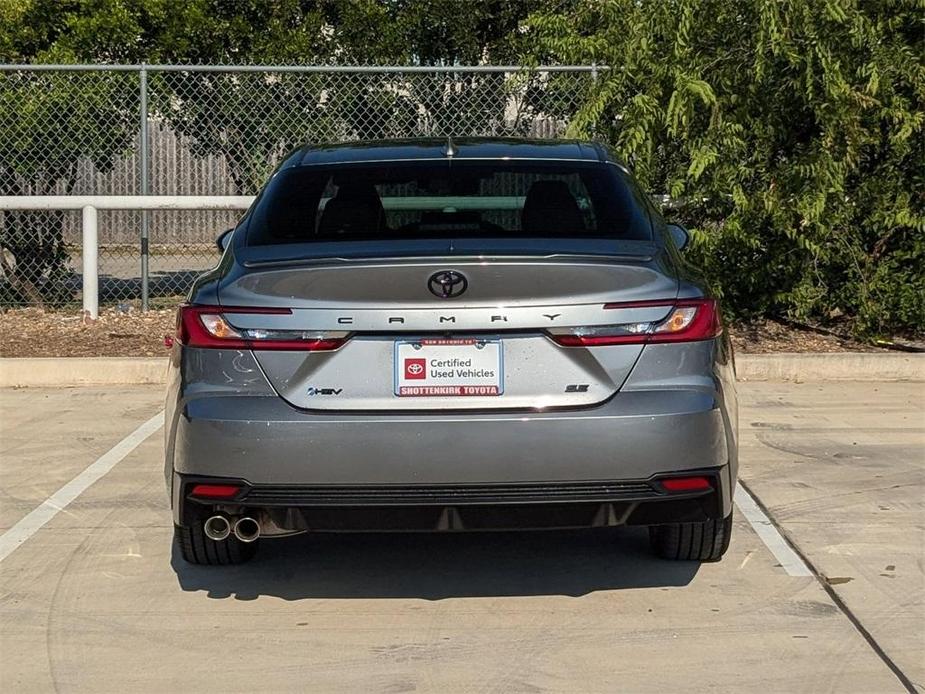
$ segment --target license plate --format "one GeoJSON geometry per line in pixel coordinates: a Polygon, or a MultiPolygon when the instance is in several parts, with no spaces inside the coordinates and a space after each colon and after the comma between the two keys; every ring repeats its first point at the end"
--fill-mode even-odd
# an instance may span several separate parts
{"type": "Polygon", "coordinates": [[[435,339],[396,341],[395,346],[395,365],[394,392],[396,396],[404,397],[500,396],[503,392],[503,354],[500,340],[464,339],[435,339]]]}

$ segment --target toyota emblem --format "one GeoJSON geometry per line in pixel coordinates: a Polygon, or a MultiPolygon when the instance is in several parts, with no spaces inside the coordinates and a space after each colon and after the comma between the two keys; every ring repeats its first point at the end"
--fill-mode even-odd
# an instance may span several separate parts
{"type": "Polygon", "coordinates": [[[428,289],[436,296],[445,299],[452,298],[460,295],[466,291],[468,284],[466,277],[457,271],[447,270],[434,273],[428,280],[428,289]]]}

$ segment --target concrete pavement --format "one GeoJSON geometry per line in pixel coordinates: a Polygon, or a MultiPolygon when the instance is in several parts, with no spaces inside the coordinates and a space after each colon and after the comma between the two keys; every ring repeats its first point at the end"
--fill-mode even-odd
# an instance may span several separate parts
{"type": "Polygon", "coordinates": [[[743,469],[741,477],[764,503],[784,531],[802,550],[884,650],[922,687],[925,683],[925,441],[925,387],[921,384],[805,384],[801,387],[770,383],[743,385],[748,405],[741,420],[743,469]]]}
{"type": "MultiPolygon", "coordinates": [[[[254,564],[228,568],[190,567],[173,554],[162,470],[162,430],[153,434],[0,563],[0,691],[319,691],[531,691],[582,692],[645,691],[880,692],[905,691],[890,662],[920,689],[925,683],[925,572],[923,568],[925,453],[925,413],[921,383],[741,384],[742,477],[781,529],[827,581],[788,575],[739,512],[730,551],[720,564],[666,563],[649,555],[644,531],[519,534],[304,536],[264,543],[254,564]]],[[[159,386],[0,390],[0,530],[4,532],[162,407],[162,390],[159,386]]]]}

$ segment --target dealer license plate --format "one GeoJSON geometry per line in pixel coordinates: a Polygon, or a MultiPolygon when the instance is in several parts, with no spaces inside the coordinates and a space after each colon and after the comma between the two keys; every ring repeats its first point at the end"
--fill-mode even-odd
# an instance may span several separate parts
{"type": "Polygon", "coordinates": [[[436,338],[410,341],[395,341],[395,363],[394,392],[397,397],[412,397],[500,396],[503,392],[503,356],[501,340],[465,339],[441,339],[436,338]]]}

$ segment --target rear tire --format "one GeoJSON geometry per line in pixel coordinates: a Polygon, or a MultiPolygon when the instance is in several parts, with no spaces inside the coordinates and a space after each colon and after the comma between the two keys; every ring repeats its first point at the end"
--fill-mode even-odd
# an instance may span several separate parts
{"type": "Polygon", "coordinates": [[[256,553],[258,541],[250,543],[244,543],[237,539],[233,534],[223,541],[215,541],[205,536],[202,520],[197,520],[190,526],[174,526],[174,540],[184,560],[188,563],[202,565],[228,565],[239,564],[249,561],[256,553]]]}
{"type": "Polygon", "coordinates": [[[674,560],[714,562],[720,560],[729,546],[732,523],[732,513],[726,518],[701,522],[680,523],[652,526],[649,529],[651,545],[656,554],[662,558],[674,560]]]}

